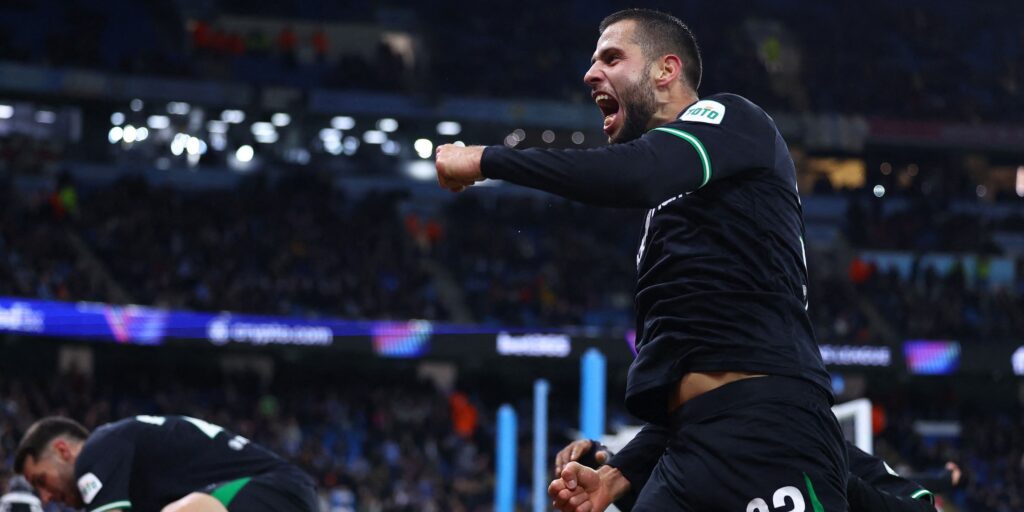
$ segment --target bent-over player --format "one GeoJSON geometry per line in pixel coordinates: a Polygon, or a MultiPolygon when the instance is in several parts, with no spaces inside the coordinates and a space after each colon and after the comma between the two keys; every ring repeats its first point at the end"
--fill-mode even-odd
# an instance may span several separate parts
{"type": "Polygon", "coordinates": [[[21,474],[34,486],[44,502],[59,502],[91,512],[131,511],[154,512],[316,512],[319,505],[311,476],[266,449],[220,427],[195,418],[180,416],[137,416],[101,426],[91,433],[75,421],[60,416],[40,419],[27,430],[15,453],[15,471],[21,474]]]}

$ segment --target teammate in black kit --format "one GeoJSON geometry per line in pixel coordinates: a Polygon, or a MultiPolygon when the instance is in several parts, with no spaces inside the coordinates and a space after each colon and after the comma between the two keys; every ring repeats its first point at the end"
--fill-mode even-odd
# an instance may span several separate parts
{"type": "Polygon", "coordinates": [[[124,511],[185,512],[243,512],[277,511],[312,512],[318,509],[314,483],[308,475],[264,448],[219,427],[195,418],[172,416],[139,416],[100,426],[91,434],[74,420],[58,417],[43,418],[32,425],[20,443],[15,456],[15,471],[24,475],[40,494],[44,502],[60,502],[92,512],[124,511]]]}
{"type": "MultiPolygon", "coordinates": [[[[753,103],[734,94],[716,94],[700,99],[696,92],[701,76],[700,54],[690,30],[675,17],[654,11],[633,9],[613,14],[603,21],[592,65],[584,78],[605,118],[604,130],[612,144],[598,149],[568,150],[441,146],[437,152],[438,181],[444,187],[457,192],[485,178],[500,179],[597,205],[648,208],[639,244],[636,298],[638,354],[629,371],[625,401],[628,410],[645,421],[671,427],[674,436],[641,492],[635,511],[683,510],[769,512],[802,508],[813,511],[846,511],[847,461],[840,428],[829,407],[834,400],[807,313],[802,213],[791,156],[771,117],[753,103]]],[[[569,481],[565,493],[578,491],[569,481]]]]}

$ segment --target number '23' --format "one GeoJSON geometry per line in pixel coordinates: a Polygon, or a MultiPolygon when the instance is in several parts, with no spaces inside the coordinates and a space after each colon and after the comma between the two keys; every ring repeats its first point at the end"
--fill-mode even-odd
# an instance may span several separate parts
{"type": "Polygon", "coordinates": [[[805,502],[798,488],[791,486],[788,486],[777,489],[772,496],[772,503],[774,508],[770,508],[764,499],[760,498],[753,498],[747,505],[746,512],[805,512],[805,502]],[[782,508],[787,506],[792,508],[782,508]]]}

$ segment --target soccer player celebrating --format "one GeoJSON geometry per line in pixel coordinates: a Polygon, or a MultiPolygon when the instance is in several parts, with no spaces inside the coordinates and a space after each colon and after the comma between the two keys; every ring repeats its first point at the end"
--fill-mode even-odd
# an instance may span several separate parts
{"type": "MultiPolygon", "coordinates": [[[[657,462],[660,453],[672,438],[670,429],[649,425],[618,453],[614,454],[601,444],[587,439],[574,441],[561,450],[556,457],[555,479],[548,488],[554,507],[561,512],[603,512],[613,501],[617,508],[625,512],[631,511],[636,499],[657,462]],[[567,482],[574,482],[574,489],[567,489],[567,482]]],[[[899,475],[881,459],[869,454],[847,442],[849,465],[847,496],[850,512],[935,512],[933,494],[917,482],[899,475]]]]}
{"type": "Polygon", "coordinates": [[[59,502],[93,512],[125,511],[184,512],[269,512],[276,511],[313,512],[319,510],[314,484],[308,475],[264,448],[220,427],[195,418],[170,416],[139,416],[100,426],[91,434],[75,421],[60,416],[40,419],[27,430],[15,453],[15,471],[22,474],[35,488],[44,502],[59,502]]]}
{"type": "Polygon", "coordinates": [[[806,310],[807,275],[803,247],[803,221],[793,161],[773,120],[760,108],[736,94],[717,94],[698,99],[702,60],[690,29],[675,17],[656,11],[630,8],[604,19],[591,66],[584,78],[603,117],[610,145],[590,150],[512,149],[499,146],[438,147],[436,165],[440,185],[456,192],[486,178],[500,179],[597,205],[648,208],[637,255],[636,319],[638,354],[629,371],[625,401],[630,412],[650,423],[669,426],[673,436],[639,495],[634,511],[681,510],[771,512],[777,510],[846,511],[847,456],[840,428],[829,407],[834,400],[806,310]]]}

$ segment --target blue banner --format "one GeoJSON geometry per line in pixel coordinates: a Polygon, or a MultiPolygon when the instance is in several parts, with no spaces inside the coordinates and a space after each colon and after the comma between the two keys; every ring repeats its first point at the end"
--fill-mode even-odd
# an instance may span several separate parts
{"type": "Polygon", "coordinates": [[[261,315],[173,311],[134,305],[125,306],[91,302],[70,303],[11,297],[0,297],[0,331],[31,335],[78,338],[139,345],[159,345],[168,340],[204,340],[216,345],[231,343],[265,345],[331,346],[336,338],[363,337],[371,339],[374,353],[387,357],[418,357],[427,353],[433,335],[487,335],[509,337],[526,332],[522,329],[436,324],[425,320],[383,321],[329,319],[307,319],[261,315]]]}

